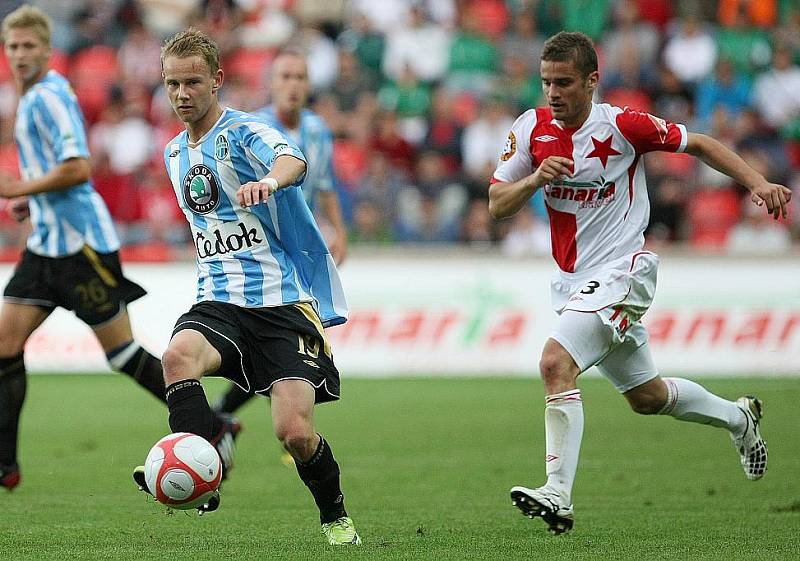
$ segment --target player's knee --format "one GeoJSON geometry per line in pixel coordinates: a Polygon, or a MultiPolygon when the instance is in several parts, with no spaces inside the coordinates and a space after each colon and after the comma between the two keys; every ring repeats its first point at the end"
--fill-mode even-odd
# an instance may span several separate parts
{"type": "Polygon", "coordinates": [[[540,373],[542,378],[546,385],[563,381],[569,381],[569,369],[562,358],[553,353],[544,353],[541,358],[539,363],[540,373]]]}
{"type": "Polygon", "coordinates": [[[191,377],[192,371],[193,357],[182,345],[170,345],[164,353],[161,361],[164,374],[164,380],[167,385],[191,377]]]}
{"type": "Polygon", "coordinates": [[[275,429],[276,436],[286,450],[294,456],[304,457],[308,455],[307,451],[312,449],[312,444],[315,434],[313,430],[309,430],[305,423],[301,422],[289,422],[282,424],[275,429]]]}

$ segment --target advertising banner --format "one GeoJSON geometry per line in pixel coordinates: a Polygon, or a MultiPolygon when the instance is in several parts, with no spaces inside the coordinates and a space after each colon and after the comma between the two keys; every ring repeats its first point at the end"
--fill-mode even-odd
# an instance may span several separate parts
{"type": "MultiPolygon", "coordinates": [[[[537,375],[539,354],[557,317],[550,306],[549,282],[554,267],[549,260],[516,261],[484,255],[450,257],[446,252],[428,256],[352,256],[341,271],[350,307],[350,322],[327,330],[338,367],[346,376],[430,375],[445,376],[537,375]]],[[[800,376],[800,264],[795,260],[753,260],[666,256],[661,261],[655,303],[644,318],[657,366],[664,374],[800,376]]],[[[175,319],[193,304],[196,286],[193,264],[129,264],[125,273],[148,289],[149,294],[129,307],[136,337],[154,353],[161,353],[167,344],[175,319]]],[[[71,314],[58,309],[32,337],[25,351],[29,371],[73,372],[108,371],[104,357],[90,330],[71,314]]],[[[4,285],[12,269],[5,264],[0,269],[4,285]]]]}

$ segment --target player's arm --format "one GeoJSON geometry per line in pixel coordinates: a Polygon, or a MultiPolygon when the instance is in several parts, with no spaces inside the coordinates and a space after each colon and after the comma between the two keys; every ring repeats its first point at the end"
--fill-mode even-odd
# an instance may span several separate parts
{"type": "Polygon", "coordinates": [[[12,199],[6,207],[7,212],[18,222],[22,222],[29,217],[28,195],[40,193],[65,190],[88,181],[91,175],[91,165],[86,158],[74,157],[66,160],[57,165],[44,175],[36,179],[27,181],[20,180],[6,174],[0,175],[0,196],[12,199]]]}
{"type": "Polygon", "coordinates": [[[88,181],[91,175],[91,165],[87,158],[75,157],[63,161],[38,178],[27,180],[16,179],[9,175],[0,175],[0,197],[11,198],[48,192],[65,190],[88,181]]]}
{"type": "Polygon", "coordinates": [[[489,214],[496,219],[500,219],[512,216],[525,206],[529,200],[539,188],[558,179],[571,176],[570,166],[574,166],[572,160],[559,156],[551,156],[543,160],[534,173],[514,182],[497,182],[492,184],[489,189],[489,214]]]}
{"type": "Polygon", "coordinates": [[[281,188],[294,184],[302,177],[306,169],[306,163],[301,159],[290,154],[282,154],[277,156],[272,167],[265,177],[256,182],[249,182],[241,186],[236,194],[239,204],[244,207],[252,206],[266,200],[271,195],[281,188]]]}
{"type": "Polygon", "coordinates": [[[759,173],[747,164],[741,157],[717,140],[707,135],[689,132],[685,151],[695,156],[711,167],[725,174],[749,190],[751,194],[751,200],[759,206],[766,205],[768,211],[776,220],[780,217],[787,218],[787,204],[791,198],[791,190],[785,186],[769,182],[759,173]]]}
{"type": "Polygon", "coordinates": [[[331,132],[326,126],[320,130],[319,143],[317,154],[318,160],[313,164],[322,171],[318,180],[315,203],[321,214],[326,219],[333,229],[332,239],[327,240],[329,249],[336,265],[340,265],[345,260],[347,252],[347,229],[343,218],[338,194],[336,190],[336,179],[333,166],[333,137],[331,132]]]}
{"type": "Polygon", "coordinates": [[[336,265],[340,265],[345,260],[347,252],[347,231],[340,207],[338,195],[336,191],[319,191],[317,194],[317,203],[322,214],[330,224],[334,230],[335,239],[330,241],[329,248],[336,265]]]}

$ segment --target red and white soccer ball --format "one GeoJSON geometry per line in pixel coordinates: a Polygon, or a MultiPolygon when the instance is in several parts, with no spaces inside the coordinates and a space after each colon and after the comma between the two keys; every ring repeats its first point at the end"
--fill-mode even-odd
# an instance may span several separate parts
{"type": "Polygon", "coordinates": [[[175,509],[188,510],[205,504],[221,482],[222,473],[220,456],[214,446],[200,436],[189,433],[173,433],[159,440],[151,449],[145,461],[145,479],[148,489],[152,491],[158,501],[175,509]]]}

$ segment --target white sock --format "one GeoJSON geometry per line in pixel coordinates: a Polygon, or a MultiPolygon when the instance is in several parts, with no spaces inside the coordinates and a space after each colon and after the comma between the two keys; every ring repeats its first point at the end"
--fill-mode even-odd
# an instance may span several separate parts
{"type": "Polygon", "coordinates": [[[577,468],[584,423],[584,416],[580,390],[574,389],[564,392],[546,396],[545,420],[546,440],[546,462],[547,486],[556,490],[561,494],[567,505],[571,504],[571,492],[577,468]]]}
{"type": "Polygon", "coordinates": [[[746,429],[746,420],[742,411],[734,402],[723,399],[711,393],[700,385],[687,379],[677,378],[663,378],[668,390],[667,403],[658,414],[669,415],[680,420],[702,424],[707,424],[718,427],[723,427],[738,436],[746,429]]]}

